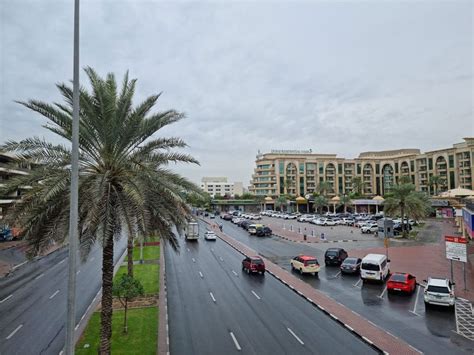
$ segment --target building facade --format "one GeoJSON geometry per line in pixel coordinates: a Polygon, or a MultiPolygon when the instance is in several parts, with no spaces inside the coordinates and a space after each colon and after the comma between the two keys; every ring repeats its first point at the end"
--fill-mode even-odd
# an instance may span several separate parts
{"type": "Polygon", "coordinates": [[[242,195],[244,191],[243,190],[243,182],[228,182],[227,177],[203,177],[201,181],[201,187],[203,190],[211,195],[211,197],[215,197],[217,195],[223,196],[227,195],[233,197],[236,195],[242,195]]]}
{"type": "Polygon", "coordinates": [[[352,192],[353,186],[353,180],[356,176],[363,181],[363,194],[368,197],[385,194],[390,186],[397,183],[402,176],[408,176],[419,191],[423,191],[432,195],[441,191],[458,187],[469,189],[474,189],[474,137],[464,138],[464,142],[455,144],[450,148],[421,153],[419,149],[404,149],[374,152],[364,152],[354,159],[339,158],[334,154],[316,154],[311,151],[273,150],[269,153],[259,153],[256,158],[256,164],[249,191],[254,194],[275,197],[285,194],[297,196],[305,196],[314,192],[320,182],[327,181],[331,186],[328,196],[348,194],[352,192]],[[429,184],[432,176],[439,176],[441,181],[438,186],[429,184]]]}
{"type": "MultiPolygon", "coordinates": [[[[7,180],[11,179],[16,176],[21,175],[28,175],[29,166],[24,166],[20,163],[16,163],[15,157],[13,155],[4,153],[0,153],[0,187],[5,184],[7,180]]],[[[17,201],[21,199],[22,190],[18,190],[12,194],[6,195],[0,195],[0,220],[2,220],[8,209],[17,201]]]]}

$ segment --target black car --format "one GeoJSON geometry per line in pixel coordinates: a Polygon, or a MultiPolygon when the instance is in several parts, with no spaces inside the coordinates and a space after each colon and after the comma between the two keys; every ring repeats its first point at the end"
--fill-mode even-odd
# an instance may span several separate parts
{"type": "Polygon", "coordinates": [[[272,235],[272,231],[269,227],[265,226],[263,227],[258,227],[256,230],[256,231],[255,235],[260,237],[261,236],[270,236],[272,235]]]}
{"type": "Polygon", "coordinates": [[[326,250],[325,255],[325,264],[328,265],[341,265],[341,264],[348,256],[347,252],[344,249],[340,248],[330,248],[326,250]]]}
{"type": "Polygon", "coordinates": [[[243,220],[240,224],[239,222],[239,226],[246,230],[248,230],[249,226],[253,223],[251,221],[247,220],[243,220]]]}
{"type": "Polygon", "coordinates": [[[230,221],[231,220],[233,219],[233,215],[229,214],[223,214],[225,215],[221,215],[220,218],[226,220],[230,221]]]}
{"type": "Polygon", "coordinates": [[[342,273],[360,273],[360,269],[362,258],[348,257],[342,263],[340,267],[342,273]]]}

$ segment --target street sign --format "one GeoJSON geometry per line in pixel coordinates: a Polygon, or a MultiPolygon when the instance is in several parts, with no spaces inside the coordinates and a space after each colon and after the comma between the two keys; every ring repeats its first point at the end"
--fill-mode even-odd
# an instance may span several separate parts
{"type": "Polygon", "coordinates": [[[467,262],[467,241],[464,237],[449,236],[445,236],[446,248],[446,258],[452,260],[464,262],[467,262]]]}

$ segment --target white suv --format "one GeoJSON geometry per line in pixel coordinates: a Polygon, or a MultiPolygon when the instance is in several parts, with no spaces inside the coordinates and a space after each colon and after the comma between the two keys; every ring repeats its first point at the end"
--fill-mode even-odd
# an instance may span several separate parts
{"type": "Polygon", "coordinates": [[[425,306],[432,305],[450,306],[453,307],[455,303],[454,284],[449,279],[441,278],[435,278],[429,277],[428,281],[424,280],[427,283],[425,288],[424,295],[424,300],[425,306]]]}

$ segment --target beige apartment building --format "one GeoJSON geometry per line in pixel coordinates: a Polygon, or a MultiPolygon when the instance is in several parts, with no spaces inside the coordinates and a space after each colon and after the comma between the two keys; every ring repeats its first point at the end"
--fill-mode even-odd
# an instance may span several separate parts
{"type": "Polygon", "coordinates": [[[257,195],[276,197],[282,194],[304,196],[314,193],[319,182],[326,181],[332,185],[332,190],[329,195],[338,195],[349,194],[352,190],[352,181],[354,177],[360,177],[364,183],[364,194],[368,197],[379,195],[384,195],[388,188],[403,176],[409,176],[417,189],[433,195],[435,191],[434,187],[430,185],[430,176],[440,176],[445,183],[438,187],[438,192],[459,187],[469,189],[474,189],[474,137],[468,137],[462,142],[454,145],[450,148],[421,153],[419,149],[403,149],[360,153],[358,157],[354,159],[339,158],[334,154],[318,154],[311,151],[281,150],[273,150],[269,153],[258,153],[249,191],[257,195]]]}
{"type": "Polygon", "coordinates": [[[201,181],[201,187],[203,190],[211,195],[211,197],[215,197],[217,195],[223,196],[228,195],[230,196],[241,195],[244,193],[243,184],[242,182],[228,182],[228,177],[203,177],[201,181]]]}

